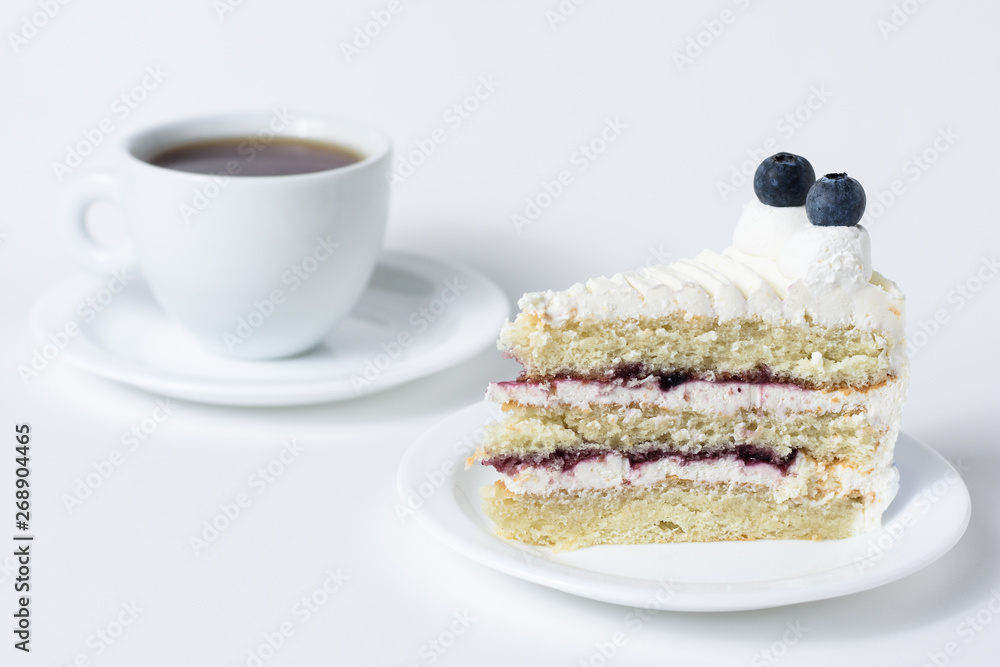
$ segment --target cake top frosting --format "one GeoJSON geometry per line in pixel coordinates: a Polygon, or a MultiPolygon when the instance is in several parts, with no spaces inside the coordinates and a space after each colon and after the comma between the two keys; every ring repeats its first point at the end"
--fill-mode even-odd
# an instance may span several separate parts
{"type": "Polygon", "coordinates": [[[864,210],[864,193],[860,190],[860,211],[857,207],[860,184],[841,173],[820,178],[808,191],[809,202],[794,206],[804,199],[801,173],[796,173],[790,187],[794,189],[781,206],[763,203],[776,197],[759,196],[746,205],[734,231],[733,244],[722,252],[703,250],[697,257],[580,282],[566,290],[527,293],[518,301],[521,309],[556,324],[572,319],[582,320],[651,317],[661,317],[678,312],[726,320],[750,316],[776,323],[803,324],[808,323],[883,332],[894,339],[903,337],[903,296],[897,286],[872,269],[869,234],[858,222],[864,210]]]}

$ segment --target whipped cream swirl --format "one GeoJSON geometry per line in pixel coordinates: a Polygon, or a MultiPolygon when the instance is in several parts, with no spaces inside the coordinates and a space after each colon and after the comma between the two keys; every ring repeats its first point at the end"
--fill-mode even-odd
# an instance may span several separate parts
{"type": "Polygon", "coordinates": [[[746,205],[734,232],[733,246],[747,255],[774,260],[780,273],[791,282],[802,280],[809,288],[838,287],[845,289],[857,290],[869,283],[872,277],[870,238],[864,226],[840,227],[824,227],[812,225],[809,221],[804,207],[771,207],[755,199],[746,205]]]}

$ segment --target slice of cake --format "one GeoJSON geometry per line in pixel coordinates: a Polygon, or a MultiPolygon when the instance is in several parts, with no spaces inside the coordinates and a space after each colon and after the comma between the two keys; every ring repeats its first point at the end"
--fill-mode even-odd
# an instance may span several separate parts
{"type": "Polygon", "coordinates": [[[506,418],[490,427],[485,442],[471,460],[496,468],[501,479],[484,490],[484,508],[501,536],[564,550],[592,545],[726,540],[843,538],[876,529],[898,486],[893,456],[907,381],[902,294],[893,282],[872,271],[868,231],[857,225],[865,209],[864,189],[846,174],[831,174],[817,181],[807,160],[781,152],[760,164],[754,183],[758,199],[747,205],[736,227],[733,246],[720,253],[705,250],[694,259],[582,282],[564,291],[524,294],[519,315],[502,329],[499,348],[524,366],[518,380],[491,384],[486,397],[502,405],[506,418]]]}

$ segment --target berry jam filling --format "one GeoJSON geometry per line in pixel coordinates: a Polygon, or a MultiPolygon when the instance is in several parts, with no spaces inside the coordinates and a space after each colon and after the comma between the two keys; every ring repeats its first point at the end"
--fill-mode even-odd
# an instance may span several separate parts
{"type": "Polygon", "coordinates": [[[692,373],[674,373],[654,372],[650,371],[641,363],[622,364],[615,368],[607,379],[620,380],[627,382],[644,380],[650,377],[655,377],[662,391],[666,391],[697,378],[692,373]]]}
{"type": "MultiPolygon", "coordinates": [[[[622,453],[633,468],[665,458],[670,458],[682,466],[697,462],[707,462],[729,459],[739,460],[744,465],[768,465],[776,468],[784,475],[797,458],[798,450],[794,450],[784,457],[778,456],[774,450],[754,445],[742,444],[731,450],[721,450],[692,453],[684,453],[658,449],[622,453]]],[[[516,475],[524,467],[547,467],[559,472],[568,472],[580,463],[586,461],[593,461],[615,451],[605,447],[591,446],[572,450],[559,450],[547,455],[518,456],[512,455],[484,459],[481,463],[495,468],[498,472],[510,476],[516,475]]]]}
{"type": "Polygon", "coordinates": [[[704,373],[695,371],[671,372],[652,370],[640,363],[619,364],[612,369],[600,374],[584,374],[568,371],[560,372],[550,376],[533,376],[523,373],[516,379],[520,383],[536,383],[557,380],[619,382],[623,384],[641,383],[652,378],[656,380],[661,390],[666,391],[692,381],[731,382],[739,382],[751,384],[790,384],[809,389],[813,388],[810,384],[799,379],[792,379],[773,374],[768,367],[762,367],[739,373],[722,373],[718,372],[704,373]]]}

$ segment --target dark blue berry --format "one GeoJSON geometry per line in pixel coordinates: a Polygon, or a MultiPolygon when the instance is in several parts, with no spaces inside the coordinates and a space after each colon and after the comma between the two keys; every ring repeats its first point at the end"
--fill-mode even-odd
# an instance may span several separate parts
{"type": "Polygon", "coordinates": [[[763,204],[778,207],[791,207],[804,205],[809,191],[815,181],[815,173],[810,163],[804,157],[782,152],[767,158],[759,165],[755,173],[753,185],[755,194],[763,204]]]}
{"type": "Polygon", "coordinates": [[[806,201],[806,211],[808,218],[814,226],[854,226],[862,219],[866,205],[866,196],[863,188],[857,180],[844,173],[827,174],[827,175],[817,180],[809,192],[806,201]]]}

